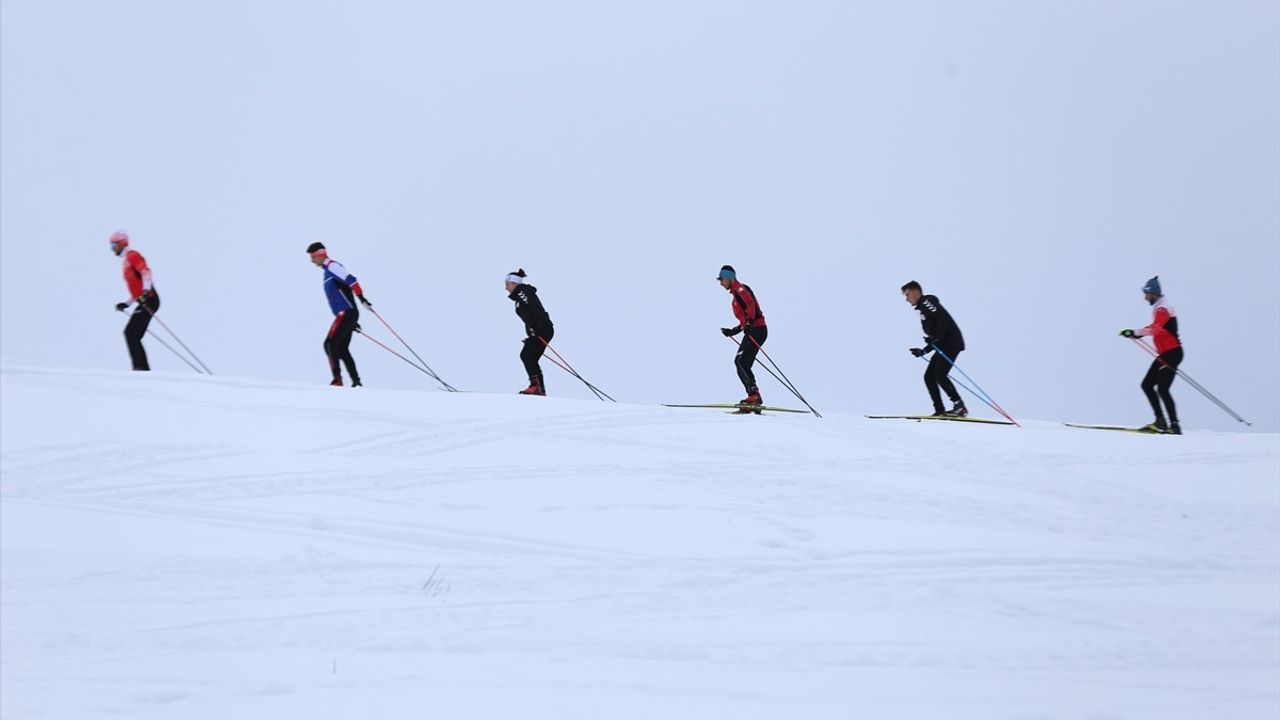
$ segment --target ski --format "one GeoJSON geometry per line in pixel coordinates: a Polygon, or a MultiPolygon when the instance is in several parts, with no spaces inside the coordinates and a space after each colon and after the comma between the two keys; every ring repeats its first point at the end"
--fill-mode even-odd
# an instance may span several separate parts
{"type": "Polygon", "coordinates": [[[981,418],[949,416],[919,415],[875,416],[866,415],[867,419],[902,419],[919,421],[930,420],[936,420],[962,422],[966,422],[980,424],[1013,425],[1014,423],[1006,421],[981,418]]]}
{"type": "MultiPolygon", "coordinates": [[[[809,410],[801,410],[762,405],[758,406],[754,405],[724,404],[663,404],[664,407],[681,408],[696,408],[715,409],[740,410],[746,410],[747,412],[741,414],[751,414],[757,411],[766,411],[783,412],[803,414],[809,414],[809,410]]],[[[736,412],[732,414],[740,414],[736,412]]]]}
{"type": "Polygon", "coordinates": [[[1122,432],[1149,435],[1159,435],[1168,434],[1166,432],[1141,428],[1118,426],[1077,424],[1069,423],[1062,423],[1066,426],[1075,428],[1122,432]]]}

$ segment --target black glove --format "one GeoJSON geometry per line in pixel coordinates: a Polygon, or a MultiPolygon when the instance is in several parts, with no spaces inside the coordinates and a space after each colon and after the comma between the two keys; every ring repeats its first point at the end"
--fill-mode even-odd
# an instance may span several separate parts
{"type": "Polygon", "coordinates": [[[922,357],[927,354],[929,350],[925,348],[911,348],[909,350],[912,355],[916,357],[922,357]]]}
{"type": "Polygon", "coordinates": [[[357,296],[360,302],[367,307],[372,307],[372,303],[367,299],[365,295],[362,294],[357,296]]]}
{"type": "Polygon", "coordinates": [[[924,347],[931,348],[937,344],[937,339],[932,336],[924,337],[924,347]]]}
{"type": "Polygon", "coordinates": [[[729,328],[722,328],[721,331],[724,336],[728,337],[732,337],[742,332],[743,329],[740,325],[739,327],[729,328]]]}
{"type": "Polygon", "coordinates": [[[354,332],[358,333],[362,333],[362,329],[360,325],[357,323],[354,328],[354,332]]]}
{"type": "Polygon", "coordinates": [[[125,302],[121,302],[116,304],[115,309],[120,312],[124,312],[129,306],[129,303],[125,302]]]}

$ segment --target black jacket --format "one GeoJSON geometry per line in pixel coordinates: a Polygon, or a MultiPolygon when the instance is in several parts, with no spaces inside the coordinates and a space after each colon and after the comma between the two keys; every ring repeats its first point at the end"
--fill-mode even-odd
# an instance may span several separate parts
{"type": "Polygon", "coordinates": [[[515,309],[517,314],[525,324],[528,337],[546,336],[550,334],[553,326],[550,316],[546,311],[537,295],[537,289],[533,286],[526,284],[521,284],[516,287],[508,297],[515,302],[515,309]]]}
{"type": "MultiPolygon", "coordinates": [[[[920,314],[922,327],[925,335],[934,339],[938,347],[949,354],[966,349],[961,331],[953,318],[934,295],[923,295],[915,307],[920,314]]],[[[928,351],[933,347],[926,347],[928,351]]]]}

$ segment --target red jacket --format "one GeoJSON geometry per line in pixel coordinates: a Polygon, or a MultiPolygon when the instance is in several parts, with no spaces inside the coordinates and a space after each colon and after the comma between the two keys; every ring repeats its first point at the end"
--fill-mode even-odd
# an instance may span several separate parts
{"type": "Polygon", "coordinates": [[[729,289],[732,299],[732,309],[741,327],[765,327],[767,322],[751,288],[735,280],[729,289]]]}
{"type": "Polygon", "coordinates": [[[150,270],[143,256],[135,250],[128,250],[124,255],[123,272],[124,278],[130,294],[130,299],[134,300],[145,294],[152,291],[152,279],[150,270]]]}
{"type": "Polygon", "coordinates": [[[1178,334],[1176,311],[1167,304],[1165,298],[1161,297],[1153,304],[1154,318],[1150,325],[1136,330],[1134,334],[1139,337],[1151,336],[1154,341],[1157,353],[1162,354],[1181,346],[1178,334]]]}

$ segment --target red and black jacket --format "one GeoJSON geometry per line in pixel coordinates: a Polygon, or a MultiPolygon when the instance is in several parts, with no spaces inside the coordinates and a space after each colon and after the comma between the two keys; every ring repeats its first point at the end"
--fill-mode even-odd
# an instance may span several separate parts
{"type": "Polygon", "coordinates": [[[735,280],[728,290],[732,297],[732,309],[742,328],[757,328],[766,326],[765,317],[753,292],[749,286],[735,280]]]}

